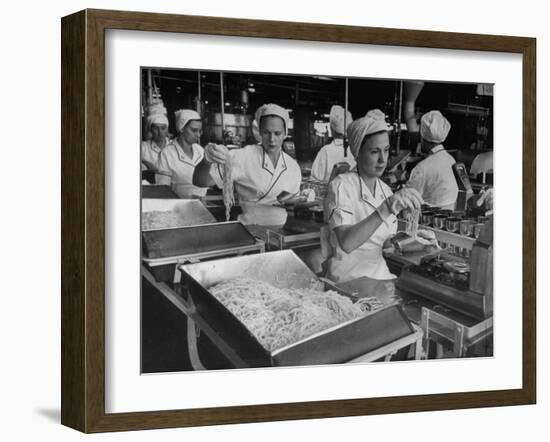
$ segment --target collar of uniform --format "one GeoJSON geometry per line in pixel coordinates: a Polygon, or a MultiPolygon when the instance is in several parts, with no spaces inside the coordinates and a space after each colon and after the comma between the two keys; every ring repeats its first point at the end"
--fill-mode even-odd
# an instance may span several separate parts
{"type": "Polygon", "coordinates": [[[192,157],[190,158],[186,155],[183,148],[176,140],[173,141],[179,160],[190,165],[195,166],[194,160],[196,156],[196,151],[194,143],[191,147],[192,147],[192,157]]]}
{"type": "Polygon", "coordinates": [[[343,139],[341,138],[334,138],[333,140],[333,144],[337,146],[343,146],[343,139]]]}
{"type": "Polygon", "coordinates": [[[373,195],[368,188],[362,177],[361,177],[358,172],[357,176],[359,180],[360,188],[360,196],[363,201],[377,208],[376,199],[376,195],[381,192],[381,185],[378,179],[376,181],[375,190],[375,194],[373,195]]]}
{"type": "Polygon", "coordinates": [[[259,147],[262,149],[262,168],[269,172],[273,176],[278,169],[282,172],[286,170],[287,168],[284,152],[281,148],[278,162],[275,168],[272,163],[262,146],[259,147]]]}
{"type": "MultiPolygon", "coordinates": [[[[162,148],[153,140],[150,141],[150,142],[152,150],[156,152],[156,153],[160,153],[161,152],[163,148],[162,148]]],[[[166,141],[165,147],[166,147],[172,143],[172,140],[171,140],[167,138],[166,141]]]]}
{"type": "Polygon", "coordinates": [[[444,150],[444,146],[441,144],[439,144],[437,145],[431,149],[431,153],[434,154],[443,150],[444,150]]]}

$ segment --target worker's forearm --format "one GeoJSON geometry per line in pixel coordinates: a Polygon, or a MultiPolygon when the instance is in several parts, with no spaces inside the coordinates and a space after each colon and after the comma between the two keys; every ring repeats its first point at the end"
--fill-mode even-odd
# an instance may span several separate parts
{"type": "Polygon", "coordinates": [[[368,217],[356,224],[351,226],[342,226],[334,230],[341,248],[347,253],[350,253],[361,246],[368,240],[369,240],[383,222],[391,213],[386,203],[383,203],[378,210],[370,214],[368,217]]]}
{"type": "Polygon", "coordinates": [[[200,187],[210,187],[215,185],[215,181],[210,174],[211,163],[208,163],[204,158],[195,168],[193,175],[193,185],[200,187]]]}
{"type": "Polygon", "coordinates": [[[170,186],[172,178],[169,176],[161,174],[156,174],[155,177],[155,183],[161,185],[166,185],[170,186]]]}

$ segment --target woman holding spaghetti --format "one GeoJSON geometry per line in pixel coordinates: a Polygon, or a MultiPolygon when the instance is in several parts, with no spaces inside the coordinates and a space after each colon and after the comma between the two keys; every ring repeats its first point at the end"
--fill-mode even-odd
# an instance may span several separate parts
{"type": "MultiPolygon", "coordinates": [[[[364,117],[353,122],[348,129],[350,149],[357,163],[356,169],[338,176],[330,182],[325,205],[325,211],[329,226],[329,242],[332,255],[328,261],[328,278],[336,282],[346,281],[365,276],[379,280],[395,278],[389,271],[382,254],[384,246],[397,231],[397,222],[396,215],[403,210],[419,210],[423,201],[420,195],[414,188],[404,188],[394,193],[380,178],[386,168],[390,146],[388,133],[389,128],[385,120],[385,116],[380,110],[372,110],[364,117]]],[[[428,236],[432,239],[431,232],[418,231],[418,237],[428,236]]]]}
{"type": "Polygon", "coordinates": [[[280,200],[282,195],[294,196],[300,192],[301,172],[299,165],[292,157],[282,150],[283,141],[288,134],[289,120],[289,115],[287,110],[275,104],[265,104],[256,111],[255,119],[258,123],[260,142],[240,149],[234,149],[230,151],[223,145],[209,144],[205,147],[204,158],[194,171],[193,182],[196,186],[207,187],[216,185],[220,188],[224,188],[224,171],[226,163],[230,163],[232,179],[237,197],[243,212],[240,220],[246,224],[278,224],[274,220],[279,210],[286,218],[286,209],[272,206],[280,200]],[[264,217],[259,216],[263,209],[268,216],[264,217]]]}

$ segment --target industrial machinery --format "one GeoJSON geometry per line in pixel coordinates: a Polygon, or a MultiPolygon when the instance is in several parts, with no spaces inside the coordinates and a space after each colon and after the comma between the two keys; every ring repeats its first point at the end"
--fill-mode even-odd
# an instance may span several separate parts
{"type": "Polygon", "coordinates": [[[456,162],[452,167],[453,172],[458,186],[458,194],[455,209],[463,211],[467,209],[467,205],[468,201],[473,194],[472,188],[466,167],[463,162],[456,162]]]}
{"type": "Polygon", "coordinates": [[[397,287],[430,299],[463,313],[481,320],[491,316],[493,312],[493,236],[492,221],[486,223],[479,237],[473,244],[470,259],[466,258],[455,253],[442,253],[434,255],[430,255],[419,264],[403,267],[397,287]]]}
{"type": "Polygon", "coordinates": [[[431,301],[431,306],[422,308],[421,326],[424,332],[425,339],[439,339],[451,344],[450,355],[454,357],[473,355],[471,349],[477,346],[477,356],[492,356],[493,316],[493,224],[491,216],[480,230],[468,253],[460,253],[471,239],[458,234],[434,230],[452,247],[435,255],[429,255],[416,264],[404,266],[396,286],[400,291],[413,294],[431,301]],[[460,243],[461,247],[456,247],[453,243],[460,243]]]}

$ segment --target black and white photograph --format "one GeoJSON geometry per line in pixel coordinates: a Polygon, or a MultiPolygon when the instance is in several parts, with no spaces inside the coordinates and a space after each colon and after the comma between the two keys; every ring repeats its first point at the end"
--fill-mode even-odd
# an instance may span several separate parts
{"type": "Polygon", "coordinates": [[[451,442],[545,440],[550,412],[550,345],[549,296],[550,233],[545,227],[550,217],[550,175],[544,172],[550,137],[544,124],[550,117],[550,29],[543,2],[464,2],[448,4],[431,0],[359,3],[349,0],[328,4],[282,0],[276,2],[202,0],[197,2],[88,0],[33,2],[8,2],[2,31],[4,153],[3,188],[4,276],[2,410],[0,440],[105,441],[325,441],[368,439],[451,442]]]}
{"type": "Polygon", "coordinates": [[[493,357],[493,84],[248,72],[183,70],[167,67],[142,67],[140,74],[141,180],[141,373],[337,364],[493,357]]]}

